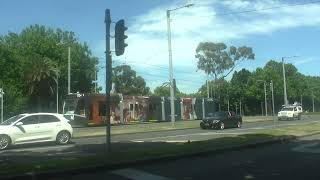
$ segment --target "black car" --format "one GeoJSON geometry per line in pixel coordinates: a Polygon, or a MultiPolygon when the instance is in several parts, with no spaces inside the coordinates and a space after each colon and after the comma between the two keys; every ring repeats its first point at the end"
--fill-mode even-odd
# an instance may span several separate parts
{"type": "Polygon", "coordinates": [[[242,124],[242,117],[238,115],[231,111],[218,111],[220,112],[210,113],[208,117],[204,118],[200,123],[200,127],[203,129],[213,128],[218,129],[224,129],[230,127],[236,127],[240,128],[242,124]]]}

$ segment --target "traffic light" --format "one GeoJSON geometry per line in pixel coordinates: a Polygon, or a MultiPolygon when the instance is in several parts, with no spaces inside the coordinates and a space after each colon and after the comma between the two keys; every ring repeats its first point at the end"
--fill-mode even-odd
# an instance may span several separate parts
{"type": "Polygon", "coordinates": [[[127,35],[126,37],[125,32],[128,28],[125,25],[125,23],[123,19],[117,22],[115,26],[115,52],[117,56],[119,56],[123,54],[127,45],[125,42],[125,39],[127,39],[127,35]]]}

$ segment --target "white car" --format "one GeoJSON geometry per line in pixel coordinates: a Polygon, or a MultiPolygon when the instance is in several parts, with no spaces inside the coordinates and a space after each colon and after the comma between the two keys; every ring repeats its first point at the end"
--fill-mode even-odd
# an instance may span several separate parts
{"type": "Polygon", "coordinates": [[[296,119],[301,120],[301,116],[303,111],[302,112],[302,107],[300,106],[286,106],[282,108],[280,112],[278,112],[278,120],[281,120],[286,119],[284,120],[293,119],[291,120],[296,119]]]}
{"type": "Polygon", "coordinates": [[[60,114],[48,113],[35,113],[31,114],[22,114],[12,117],[0,124],[0,150],[6,149],[11,145],[45,142],[54,141],[59,144],[67,144],[70,140],[73,133],[73,129],[69,123],[69,121],[60,114]]]}

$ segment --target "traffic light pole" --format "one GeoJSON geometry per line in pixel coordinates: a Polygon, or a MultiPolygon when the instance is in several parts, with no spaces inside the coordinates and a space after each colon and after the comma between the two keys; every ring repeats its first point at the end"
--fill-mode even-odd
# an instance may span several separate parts
{"type": "Polygon", "coordinates": [[[105,10],[105,14],[106,34],[106,52],[105,50],[106,56],[106,149],[108,153],[111,151],[111,137],[110,118],[110,98],[111,82],[111,78],[112,72],[111,74],[112,67],[112,63],[110,47],[110,32],[111,18],[110,11],[111,10],[107,9],[105,10]]]}

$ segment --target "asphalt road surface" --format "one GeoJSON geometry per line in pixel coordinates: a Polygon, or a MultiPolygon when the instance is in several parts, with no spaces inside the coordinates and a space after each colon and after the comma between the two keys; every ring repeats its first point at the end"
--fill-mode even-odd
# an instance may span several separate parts
{"type": "Polygon", "coordinates": [[[241,150],[216,154],[182,159],[163,162],[158,162],[145,165],[134,166],[128,168],[109,171],[103,171],[81,174],[65,177],[60,177],[59,179],[77,180],[92,179],[109,179],[107,180],[117,179],[150,180],[148,179],[159,180],[180,179],[184,180],[201,179],[217,179],[221,180],[226,179],[255,179],[278,180],[288,179],[292,180],[301,179],[316,180],[320,179],[319,163],[320,161],[320,135],[316,135],[310,137],[302,138],[294,142],[289,143],[277,144],[255,148],[241,150]]]}
{"type": "MultiPolygon", "coordinates": [[[[314,118],[311,116],[305,116],[301,121],[276,121],[276,124],[272,121],[249,123],[243,124],[242,128],[234,128],[222,130],[203,130],[199,128],[179,130],[175,130],[156,132],[152,132],[129,134],[113,135],[112,138],[113,146],[116,146],[120,148],[128,148],[142,145],[151,145],[156,147],[157,142],[165,142],[167,143],[174,142],[197,141],[211,139],[228,136],[234,136],[242,134],[259,132],[260,130],[285,127],[301,124],[306,124],[318,121],[318,118],[314,118]]],[[[0,151],[0,163],[10,164],[11,163],[25,162],[45,160],[52,158],[60,157],[71,158],[77,156],[83,156],[92,155],[105,150],[105,146],[106,138],[101,136],[99,137],[81,138],[73,139],[71,144],[62,146],[58,146],[53,143],[15,146],[8,150],[0,151]]]]}

